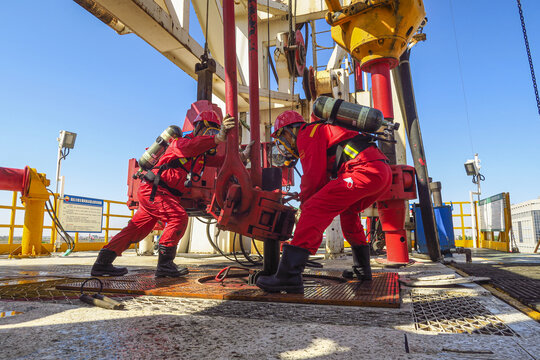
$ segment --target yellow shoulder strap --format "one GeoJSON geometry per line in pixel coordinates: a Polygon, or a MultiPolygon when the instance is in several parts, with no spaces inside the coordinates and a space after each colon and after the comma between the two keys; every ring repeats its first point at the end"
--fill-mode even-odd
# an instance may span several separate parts
{"type": "Polygon", "coordinates": [[[321,124],[318,124],[314,125],[312,130],[310,134],[310,137],[313,137],[317,129],[321,124]]]}

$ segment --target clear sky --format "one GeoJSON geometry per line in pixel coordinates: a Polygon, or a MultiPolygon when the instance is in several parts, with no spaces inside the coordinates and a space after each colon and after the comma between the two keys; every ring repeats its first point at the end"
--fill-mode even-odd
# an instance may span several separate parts
{"type": "MultiPolygon", "coordinates": [[[[60,129],[78,133],[76,145],[62,165],[62,173],[66,178],[65,193],[121,201],[126,199],[127,160],[138,157],[169,124],[182,124],[187,109],[196,98],[196,82],[134,34],[120,36],[71,0],[44,1],[19,0],[2,3],[0,74],[1,167],[22,168],[27,165],[47,174],[54,190],[57,150],[57,137],[60,129]]],[[[466,201],[474,187],[464,170],[463,163],[479,152],[485,179],[481,187],[485,197],[509,191],[512,203],[540,197],[539,137],[540,125],[516,3],[510,0],[452,0],[453,18],[449,0],[426,0],[425,5],[429,22],[425,29],[427,40],[414,48],[411,60],[416,99],[430,176],[443,184],[443,201],[466,201]]],[[[522,0],[533,59],[540,78],[540,1],[522,0]]],[[[200,40],[201,32],[192,16],[190,28],[193,36],[200,40]]],[[[0,191],[0,203],[5,204],[12,195],[0,191]]]]}

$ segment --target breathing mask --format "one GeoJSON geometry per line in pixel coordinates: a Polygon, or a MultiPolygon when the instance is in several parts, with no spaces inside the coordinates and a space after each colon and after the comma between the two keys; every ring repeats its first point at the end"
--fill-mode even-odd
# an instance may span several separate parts
{"type": "Polygon", "coordinates": [[[274,143],[276,148],[280,154],[291,161],[299,158],[297,149],[295,141],[296,141],[296,136],[291,130],[286,127],[282,127],[284,128],[279,129],[275,137],[274,143]],[[286,136],[287,133],[290,136],[286,136]]]}
{"type": "Polygon", "coordinates": [[[272,146],[271,155],[272,164],[275,166],[280,167],[294,167],[296,164],[298,160],[289,156],[289,157],[285,156],[278,150],[277,146],[272,146]]]}
{"type": "MultiPolygon", "coordinates": [[[[213,136],[217,135],[220,131],[220,129],[217,124],[207,121],[208,120],[205,120],[197,122],[194,132],[195,136],[213,136]]],[[[217,149],[213,148],[205,152],[209,155],[214,155],[216,152],[216,150],[217,149]]]]}
{"type": "Polygon", "coordinates": [[[296,137],[294,133],[288,128],[283,128],[278,131],[275,137],[274,144],[272,151],[273,160],[276,156],[276,163],[282,163],[278,166],[294,167],[299,159],[298,152],[295,141],[296,137]],[[286,136],[287,133],[290,136],[286,136]]]}
{"type": "Polygon", "coordinates": [[[218,134],[220,130],[220,129],[217,124],[216,124],[212,122],[208,122],[207,120],[202,120],[204,121],[199,121],[196,126],[195,132],[196,136],[213,136],[218,134]]]}

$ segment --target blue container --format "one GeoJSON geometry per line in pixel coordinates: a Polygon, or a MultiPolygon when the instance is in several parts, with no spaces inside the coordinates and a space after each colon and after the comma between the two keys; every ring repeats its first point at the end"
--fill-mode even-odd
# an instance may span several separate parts
{"type": "MultiPolygon", "coordinates": [[[[452,208],[449,204],[444,206],[434,207],[435,221],[436,221],[439,239],[440,248],[442,254],[450,254],[450,249],[455,248],[455,244],[452,215],[452,208]]],[[[416,229],[415,233],[416,237],[416,241],[419,253],[428,254],[427,244],[424,231],[420,208],[419,206],[415,206],[416,229]]]]}

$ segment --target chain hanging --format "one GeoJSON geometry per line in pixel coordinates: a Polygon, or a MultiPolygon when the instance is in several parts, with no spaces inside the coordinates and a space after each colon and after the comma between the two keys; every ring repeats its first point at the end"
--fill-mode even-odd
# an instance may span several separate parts
{"type": "Polygon", "coordinates": [[[536,98],[537,105],[539,116],[540,114],[540,99],[537,86],[534,69],[533,63],[530,50],[526,29],[522,8],[520,0],[517,0],[517,2],[521,23],[527,54],[530,67],[531,75],[535,94],[536,98]]]}

